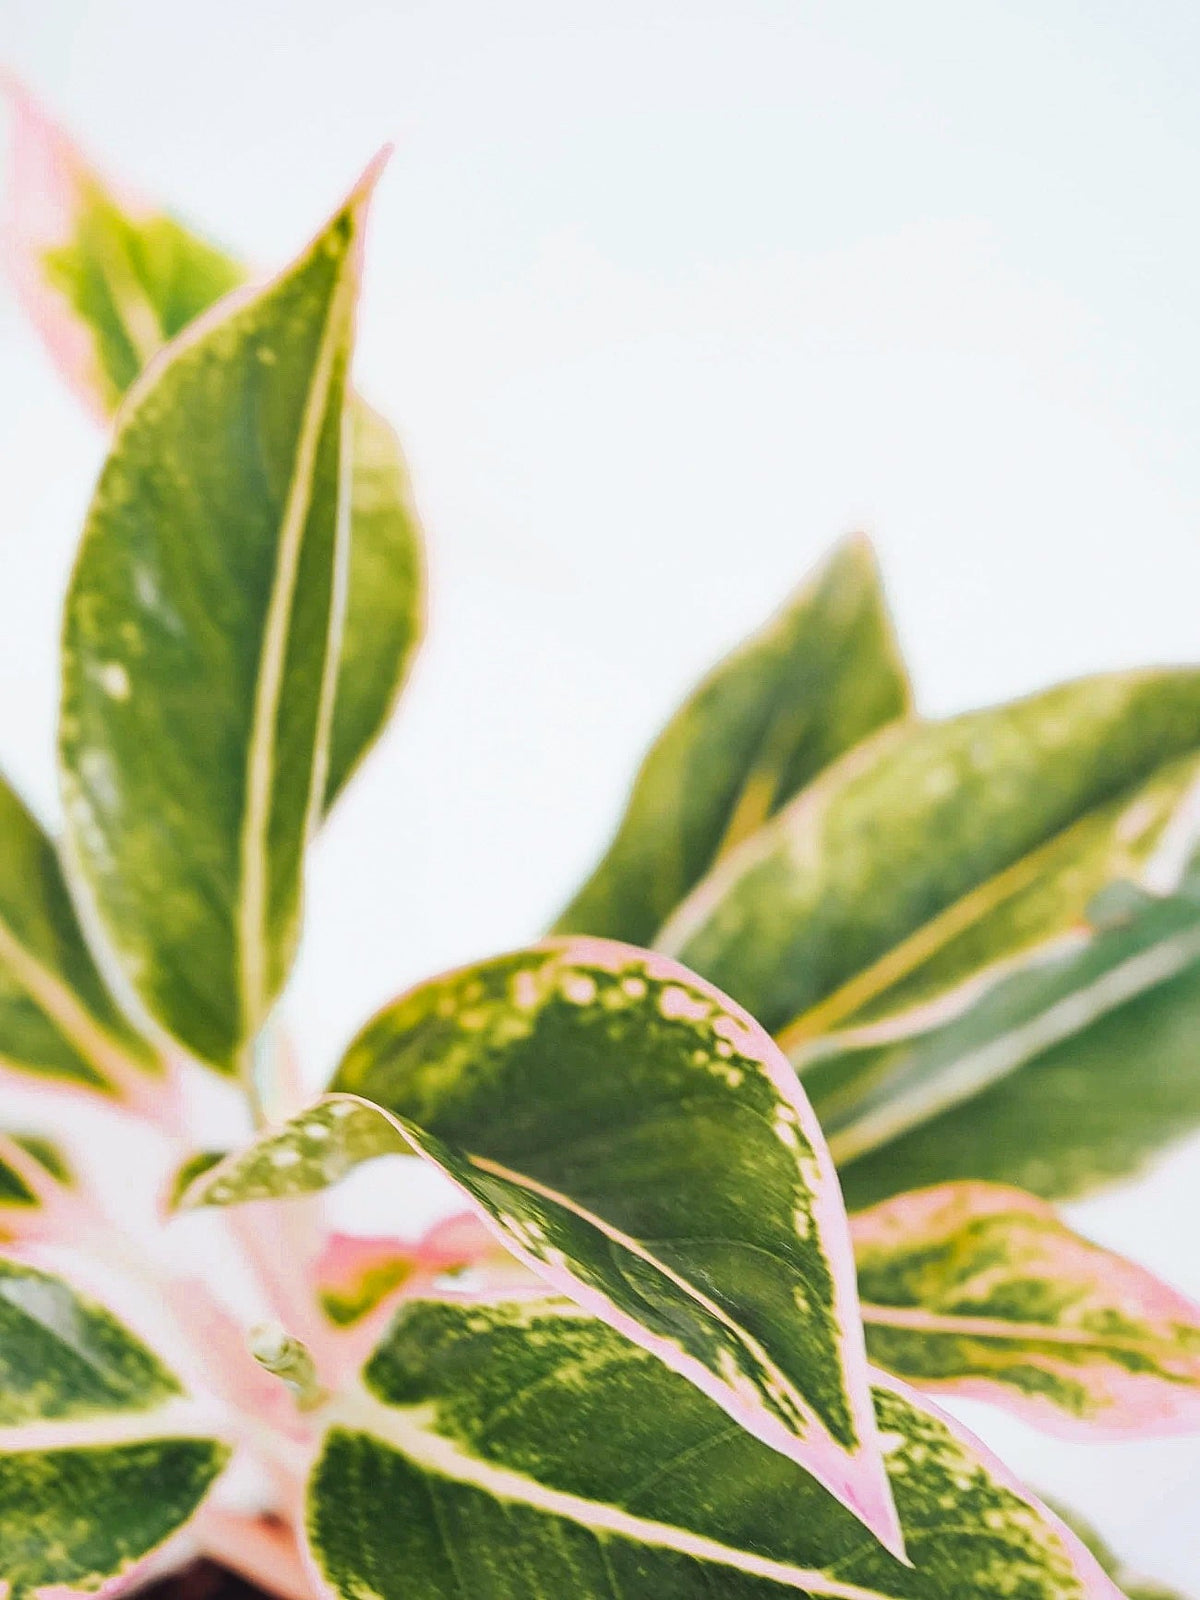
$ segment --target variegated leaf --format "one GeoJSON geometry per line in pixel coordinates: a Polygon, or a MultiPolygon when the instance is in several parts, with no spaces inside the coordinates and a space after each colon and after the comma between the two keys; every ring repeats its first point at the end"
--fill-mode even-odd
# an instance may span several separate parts
{"type": "MultiPolygon", "coordinates": [[[[39,1134],[2,1131],[0,1135],[0,1208],[14,1207],[20,1210],[38,1207],[42,1177],[69,1188],[75,1180],[71,1167],[63,1150],[53,1141],[39,1134]]],[[[0,1232],[6,1227],[6,1219],[0,1216],[0,1232]]]]}
{"type": "Polygon", "coordinates": [[[1072,952],[1007,977],[958,1018],[908,1041],[832,1055],[809,1064],[803,1079],[829,1137],[849,1205],[861,1208],[908,1189],[955,1179],[986,1179],[1009,1183],[1051,1199],[1071,1199],[1138,1173],[1161,1150],[1200,1125],[1200,896],[1192,880],[1166,899],[1131,898],[1127,911],[1072,952]]]}
{"type": "Polygon", "coordinates": [[[705,1396],[569,1301],[537,1298],[486,1302],[410,1301],[365,1371],[362,1390],[337,1406],[309,1490],[310,1545],[326,1578],[340,1596],[403,1600],[564,1600],[781,1600],[797,1594],[819,1600],[1119,1600],[1115,1590],[1073,1536],[961,1431],[884,1378],[876,1384],[874,1401],[911,1567],[889,1554],[803,1469],[736,1426],[705,1396]]]}
{"type": "Polygon", "coordinates": [[[353,1326],[388,1302],[401,1288],[411,1291],[419,1283],[433,1281],[471,1269],[473,1276],[486,1269],[489,1281],[508,1266],[524,1276],[524,1271],[472,1213],[452,1217],[434,1226],[421,1238],[410,1243],[391,1236],[368,1237],[331,1233],[313,1270],[319,1302],[330,1320],[340,1326],[353,1326]]]}
{"type": "Polygon", "coordinates": [[[597,869],[558,920],[555,931],[601,935],[647,945],[674,907],[719,859],[755,830],[838,756],[885,723],[905,714],[910,704],[909,685],[889,619],[871,546],[861,536],[844,542],[779,615],[711,672],[669,722],[643,761],[616,836],[597,869]]]}
{"type": "Polygon", "coordinates": [[[890,1042],[947,1020],[1008,971],[1079,939],[1087,904],[1108,885],[1123,878],[1163,892],[1177,884],[1195,839],[1200,768],[1200,670],[1149,670],[1080,680],[1012,704],[929,724],[896,724],[845,757],[720,865],[677,912],[655,943],[715,981],[756,1014],[800,1065],[832,1046],[890,1042]]]}
{"type": "Polygon", "coordinates": [[[893,1515],[874,1436],[849,1242],[838,1186],[818,1126],[785,1059],[753,1021],[710,986],[661,957],[603,940],[552,941],[424,984],[380,1014],[350,1047],[335,1084],[378,1104],[335,1096],[201,1177],[185,1200],[219,1204],[308,1190],[336,1180],[359,1161],[390,1150],[416,1149],[448,1174],[522,1262],[702,1388],[745,1428],[802,1462],[885,1538],[895,1537],[893,1515]]]}
{"type": "Polygon", "coordinates": [[[1131,1262],[1083,1239],[1062,1223],[1050,1205],[1020,1190],[984,1183],[959,1183],[903,1194],[851,1219],[862,1309],[871,1360],[922,1388],[963,1394],[1008,1407],[1049,1430],[1143,1434],[1200,1429],[1200,1308],[1131,1262]]]}
{"type": "Polygon", "coordinates": [[[6,1066],[109,1092],[130,1088],[157,1069],[156,1057],[115,1008],[84,940],[53,843],[15,792],[0,778],[0,1061],[6,1066]]]}
{"type": "MultiPolygon", "coordinates": [[[[161,348],[246,277],[242,265],[167,214],[107,182],[24,90],[13,90],[13,168],[5,235],[10,270],[24,304],[63,374],[99,418],[109,419],[131,385],[161,348]]],[[[364,401],[352,402],[351,531],[345,627],[342,638],[325,793],[328,808],[381,730],[399,694],[422,630],[424,583],[420,527],[399,442],[388,424],[364,401]]]]}
{"type": "Polygon", "coordinates": [[[304,849],[323,796],[338,640],[344,601],[345,524],[342,451],[345,395],[369,176],[295,264],[262,291],[221,305],[167,349],[129,397],[92,504],[66,604],[59,748],[69,842],[77,872],[131,986],[152,1017],[198,1056],[217,1068],[236,1069],[284,983],[298,938],[304,849]]]}
{"type": "Polygon", "coordinates": [[[15,1261],[0,1261],[0,1576],[13,1600],[57,1584],[85,1590],[129,1570],[188,1521],[227,1459],[228,1447],[198,1423],[175,1377],[115,1318],[56,1278],[15,1261]]]}

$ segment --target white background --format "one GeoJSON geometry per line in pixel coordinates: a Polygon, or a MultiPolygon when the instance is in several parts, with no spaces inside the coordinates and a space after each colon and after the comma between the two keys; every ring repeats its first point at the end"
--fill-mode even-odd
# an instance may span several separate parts
{"type": "MultiPolygon", "coordinates": [[[[310,926],[290,1007],[314,1083],[366,1011],[427,972],[528,939],[544,925],[600,848],[640,749],[699,670],[764,616],[839,533],[864,526],[876,539],[923,708],[948,712],[1092,668],[1196,659],[1200,642],[1200,10],[1182,0],[909,4],[748,0],[570,4],[337,0],[0,0],[0,50],[106,165],[267,266],[293,253],[385,139],[398,145],[374,214],[359,371],[363,387],[402,427],[431,541],[432,634],[400,717],[321,840],[311,880],[310,926]]],[[[54,640],[66,569],[102,447],[6,299],[0,299],[0,765],[53,818],[54,640]]],[[[1137,1563],[1200,1591],[1200,1440],[1097,1447],[1055,1445],[973,1407],[969,1417],[1038,1483],[1072,1495],[1137,1563]]],[[[1193,1143],[1137,1189],[1077,1209],[1083,1225],[1200,1294],[1200,1148],[1193,1143]]]]}

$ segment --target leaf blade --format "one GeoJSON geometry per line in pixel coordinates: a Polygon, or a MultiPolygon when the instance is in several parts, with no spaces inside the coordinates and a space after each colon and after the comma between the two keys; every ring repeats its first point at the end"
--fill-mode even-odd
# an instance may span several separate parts
{"type": "Polygon", "coordinates": [[[671,911],[708,869],[839,755],[880,726],[909,712],[910,692],[869,542],[857,537],[842,543],[777,616],[723,661],[700,684],[659,735],[641,765],[614,840],[597,868],[556,922],[555,933],[584,933],[648,945],[671,911]]]}
{"type": "Polygon", "coordinates": [[[339,619],[345,528],[339,493],[342,419],[366,189],[359,189],[298,261],[267,288],[222,306],[170,347],[130,398],[97,490],[69,590],[64,630],[60,762],[72,860],[132,989],[155,1020],[211,1065],[232,1071],[282,984],[296,942],[303,850],[321,794],[339,619]]]}
{"type": "Polygon", "coordinates": [[[743,1425],[804,1461],[886,1538],[894,1533],[869,1407],[844,1212],[819,1129],[787,1063],[752,1020],[683,968],[629,947],[591,939],[553,941],[425,984],[383,1012],[350,1048],[334,1087],[367,1100],[333,1098],[202,1177],[184,1199],[218,1204],[321,1186],[372,1155],[412,1147],[444,1171],[520,1260],[703,1387],[743,1425]]]}
{"type": "Polygon", "coordinates": [[[85,940],[53,843],[16,792],[0,777],[0,1059],[13,1069],[68,1081],[87,1088],[110,1093],[129,1088],[144,1073],[148,1084],[157,1066],[154,1054],[114,1005],[85,940]]]}
{"type": "Polygon", "coordinates": [[[755,1012],[797,1062],[832,1036],[882,1040],[917,1032],[963,1008],[988,984],[1073,934],[1093,896],[1116,878],[1173,888],[1196,832],[1195,796],[1200,738],[1200,672],[1162,669],[1103,676],[1065,684],[1022,701],[933,723],[892,726],[843,758],[705,881],[671,919],[655,944],[711,977],[755,1012]]]}
{"type": "Polygon", "coordinates": [[[1134,1264],[1093,1244],[1067,1229],[1050,1206],[1019,1190],[982,1183],[945,1185],[898,1196],[851,1219],[869,1352],[875,1364],[935,1393],[958,1393],[998,1404],[1053,1432],[1145,1435],[1194,1428],[1200,1415],[1200,1308],[1134,1264]]]}
{"type": "MultiPolygon", "coordinates": [[[[162,348],[248,277],[242,264],[158,208],[109,184],[29,94],[16,85],[11,92],[14,116],[14,168],[4,232],[10,275],[49,352],[68,382],[101,421],[109,422],[126,392],[162,348]]],[[[424,578],[421,529],[399,440],[385,421],[357,396],[352,399],[353,455],[347,618],[342,640],[325,802],[327,811],[382,730],[405,682],[424,627],[424,578]]]]}
{"type": "Polygon", "coordinates": [[[979,1600],[1011,1593],[1019,1578],[1028,1597],[1113,1596],[1100,1572],[1043,1510],[1019,1494],[969,1440],[886,1381],[874,1391],[880,1425],[891,1441],[891,1471],[913,1567],[864,1539],[855,1519],[798,1466],[736,1428],[710,1400],[571,1303],[542,1297],[408,1303],[365,1371],[363,1391],[336,1414],[310,1489],[310,1540],[330,1582],[347,1595],[368,1570],[379,1580],[394,1571],[432,1600],[455,1594],[608,1597],[783,1596],[797,1593],[851,1600],[958,1600],[965,1580],[979,1600]],[[404,1507],[405,1516],[374,1514],[383,1503],[404,1507]]]}
{"type": "Polygon", "coordinates": [[[16,1260],[0,1260],[0,1574],[16,1597],[54,1583],[88,1587],[129,1570],[188,1521],[228,1459],[229,1449],[187,1410],[178,1378],[104,1307],[80,1295],[62,1279],[16,1260]]]}

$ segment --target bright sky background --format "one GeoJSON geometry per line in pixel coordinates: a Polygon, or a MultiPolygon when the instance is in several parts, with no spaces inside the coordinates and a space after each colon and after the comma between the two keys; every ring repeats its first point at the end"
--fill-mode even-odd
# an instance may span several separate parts
{"type": "MultiPolygon", "coordinates": [[[[310,927],[291,1005],[314,1081],[367,1011],[431,970],[526,940],[543,926],[599,849],[641,748],[698,672],[770,611],[837,535],[862,526],[875,537],[923,707],[949,712],[1093,668],[1195,659],[1200,653],[1200,10],[1179,0],[1007,0],[1007,4],[774,0],[507,3],[315,0],[0,0],[0,50],[106,165],[269,267],[293,254],[384,140],[398,148],[376,202],[358,371],[365,390],[402,427],[431,541],[432,635],[400,719],[326,832],[311,877],[310,927]]],[[[49,817],[56,808],[51,758],[57,616],[69,560],[102,447],[4,297],[0,301],[0,763],[49,817]]],[[[1116,1543],[1159,1575],[1200,1587],[1199,1440],[1091,1449],[1053,1445],[987,1417],[986,1429],[1022,1470],[1101,1516],[1116,1543]]],[[[1193,1145],[1137,1190],[1079,1209],[1088,1227],[1200,1293],[1200,1147],[1193,1145]]]]}

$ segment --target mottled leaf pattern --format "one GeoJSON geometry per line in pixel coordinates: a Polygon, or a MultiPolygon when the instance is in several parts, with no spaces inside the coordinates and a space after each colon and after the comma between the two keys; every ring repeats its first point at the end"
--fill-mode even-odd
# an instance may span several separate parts
{"type": "Polygon", "coordinates": [[[229,1449],[198,1426],[172,1373],[106,1310],[79,1295],[60,1279],[16,1261],[0,1261],[0,1577],[18,1600],[47,1585],[62,1584],[85,1590],[130,1568],[187,1522],[224,1464],[229,1449]]]}
{"type": "Polygon", "coordinates": [[[757,1015],[798,1063],[828,1048],[831,1033],[848,1042],[886,1042],[944,1021],[1012,967],[1077,934],[1089,902],[1113,880],[1127,879],[1167,891],[1179,880],[1196,831],[1194,787],[1200,767],[1200,671],[1150,670],[1077,681],[1015,703],[930,724],[900,723],[875,736],[828,771],[714,871],[675,915],[656,943],[717,983],[757,1015]]]}
{"type": "Polygon", "coordinates": [[[524,1263],[705,1389],[745,1427],[801,1460],[886,1538],[895,1532],[870,1415],[848,1237],[835,1176],[818,1127],[786,1061],[747,1014],[673,962],[605,940],[552,941],[424,984],[380,1014],[350,1047],[335,1084],[386,1108],[396,1123],[391,1133],[357,1101],[333,1099],[199,1179],[190,1200],[223,1204],[271,1193],[297,1193],[336,1179],[357,1162],[389,1149],[416,1148],[452,1178],[524,1263]]]}
{"type": "Polygon", "coordinates": [[[347,531],[341,497],[343,418],[363,219],[370,183],[365,182],[301,258],[270,286],[237,303],[225,302],[166,351],[131,396],[95,493],[68,596],[64,632],[60,756],[69,841],[79,873],[132,988],[155,1019],[204,1061],[231,1070],[263,1024],[286,977],[298,937],[304,849],[323,793],[347,531]]]}
{"type": "Polygon", "coordinates": [[[157,1068],[152,1052],[118,1012],[107,991],[86,944],[68,892],[55,847],[18,795],[0,778],[0,1062],[14,1068],[110,1092],[127,1087],[143,1073],[157,1068]]]}
{"type": "Polygon", "coordinates": [[[644,759],[615,839],[597,869],[559,919],[555,931],[600,935],[648,945],[673,908],[719,858],[748,836],[838,756],[874,730],[908,711],[909,689],[868,541],[859,537],[845,542],[775,619],[714,669],[673,717],[644,759]]]}
{"type": "MultiPolygon", "coordinates": [[[[5,230],[9,268],[26,307],[62,373],[101,419],[110,418],[126,392],[161,347],[246,277],[243,266],[171,217],[104,180],[27,93],[14,92],[13,172],[5,230]]],[[[351,529],[346,622],[343,630],[325,795],[326,806],[333,801],[386,722],[406,675],[423,627],[422,537],[405,465],[396,434],[373,409],[357,398],[352,401],[351,529]]]]}
{"type": "Polygon", "coordinates": [[[1116,1591],[1060,1523],[1012,1484],[970,1439],[886,1380],[877,1384],[874,1401],[911,1566],[905,1566],[868,1537],[852,1516],[797,1464],[740,1430],[703,1394],[568,1301],[511,1298],[488,1303],[409,1302],[364,1374],[364,1390],[337,1409],[310,1488],[310,1540],[323,1573],[346,1600],[369,1593],[389,1599],[571,1600],[780,1600],[797,1594],[855,1600],[1045,1600],[1117,1599],[1116,1591]]]}
{"type": "Polygon", "coordinates": [[[1057,1432],[1087,1429],[1138,1434],[1200,1429],[1200,1308],[1141,1268],[1083,1239],[1066,1227],[1048,1204],[1015,1188],[963,1182],[903,1194],[851,1219],[868,1352],[875,1363],[923,1388],[957,1392],[1006,1406],[1057,1432]]]}

